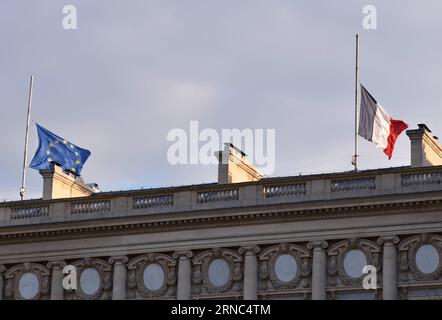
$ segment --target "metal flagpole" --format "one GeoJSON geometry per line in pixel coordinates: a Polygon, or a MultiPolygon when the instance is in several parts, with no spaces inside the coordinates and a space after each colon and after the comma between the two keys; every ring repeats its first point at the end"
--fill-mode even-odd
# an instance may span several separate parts
{"type": "Polygon", "coordinates": [[[33,77],[32,75],[30,78],[30,84],[28,100],[27,120],[26,125],[25,140],[24,153],[23,164],[22,181],[22,185],[20,191],[20,195],[22,201],[24,199],[25,191],[26,174],[27,164],[28,141],[29,131],[30,121],[30,117],[32,102],[33,77]]]}
{"type": "Polygon", "coordinates": [[[352,163],[354,166],[354,170],[358,172],[358,130],[359,112],[358,103],[359,81],[359,37],[357,33],[356,35],[356,58],[355,79],[355,130],[354,135],[355,133],[355,151],[353,156],[352,163]]]}

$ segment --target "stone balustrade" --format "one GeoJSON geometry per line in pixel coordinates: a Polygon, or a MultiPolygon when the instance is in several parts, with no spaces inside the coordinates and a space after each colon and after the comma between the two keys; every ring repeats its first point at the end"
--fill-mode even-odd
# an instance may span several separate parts
{"type": "Polygon", "coordinates": [[[293,184],[277,185],[264,186],[263,189],[263,196],[264,198],[287,197],[292,197],[306,194],[306,183],[297,183],[293,184]]]}
{"type": "Polygon", "coordinates": [[[75,202],[71,203],[71,213],[74,214],[94,213],[99,212],[106,212],[110,211],[110,200],[100,200],[98,201],[89,201],[75,202]]]}
{"type": "Polygon", "coordinates": [[[233,189],[220,190],[212,191],[208,191],[198,192],[197,195],[197,201],[198,203],[202,203],[217,202],[222,201],[239,200],[239,191],[238,187],[233,189]]]}
{"type": "Polygon", "coordinates": [[[20,207],[12,208],[11,211],[11,219],[17,219],[34,218],[45,217],[49,215],[49,208],[46,204],[42,206],[28,207],[20,207]]]}
{"type": "Polygon", "coordinates": [[[374,190],[376,187],[375,181],[375,177],[368,177],[364,178],[343,179],[331,180],[331,193],[340,192],[350,192],[368,190],[374,190]]]}
{"type": "Polygon", "coordinates": [[[111,218],[147,214],[164,214],[175,212],[185,212],[189,211],[252,206],[262,206],[274,204],[286,204],[310,201],[331,201],[342,198],[349,199],[363,196],[368,197],[382,196],[412,192],[417,194],[421,192],[442,191],[442,165],[433,167],[413,168],[408,167],[373,170],[356,173],[352,172],[276,178],[266,178],[256,182],[249,182],[233,184],[208,184],[177,187],[102,193],[82,198],[46,200],[41,199],[0,203],[0,227],[27,224],[33,224],[74,220],[111,218]]]}
{"type": "Polygon", "coordinates": [[[140,209],[158,207],[168,207],[173,206],[174,202],[174,195],[172,194],[166,194],[168,195],[148,196],[134,197],[133,200],[133,209],[140,209]]]}
{"type": "Polygon", "coordinates": [[[407,187],[411,186],[428,185],[438,185],[442,184],[442,172],[424,172],[422,173],[403,174],[401,177],[402,185],[402,186],[407,187]]]}

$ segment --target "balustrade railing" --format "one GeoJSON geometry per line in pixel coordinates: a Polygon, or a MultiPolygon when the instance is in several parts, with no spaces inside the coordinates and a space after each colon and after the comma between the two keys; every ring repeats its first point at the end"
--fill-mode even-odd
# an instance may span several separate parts
{"type": "Polygon", "coordinates": [[[143,196],[133,197],[133,209],[139,209],[157,207],[170,207],[174,205],[174,195],[172,194],[167,194],[169,195],[147,196],[143,196]]]}
{"type": "Polygon", "coordinates": [[[374,190],[376,187],[375,181],[375,177],[369,177],[365,178],[359,178],[345,179],[331,180],[331,193],[346,192],[351,192],[367,190],[374,190]]]}
{"type": "Polygon", "coordinates": [[[11,219],[18,219],[31,218],[44,217],[49,215],[49,207],[46,205],[42,206],[26,207],[20,207],[12,208],[11,211],[11,219]]]}
{"type": "Polygon", "coordinates": [[[76,214],[93,213],[106,212],[110,211],[110,200],[98,200],[96,201],[92,201],[72,202],[71,205],[71,212],[72,214],[76,214]]]}
{"type": "Polygon", "coordinates": [[[197,203],[208,203],[213,202],[224,201],[239,200],[239,190],[240,189],[236,188],[235,189],[217,190],[213,191],[209,191],[197,192],[197,203]]]}
{"type": "Polygon", "coordinates": [[[263,198],[265,199],[269,198],[286,197],[291,197],[305,195],[306,193],[306,183],[297,183],[295,184],[273,185],[263,187],[263,198]]]}

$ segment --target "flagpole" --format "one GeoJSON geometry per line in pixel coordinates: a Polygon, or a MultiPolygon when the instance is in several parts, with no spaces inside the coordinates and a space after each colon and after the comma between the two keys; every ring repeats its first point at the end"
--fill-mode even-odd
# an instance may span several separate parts
{"type": "Polygon", "coordinates": [[[20,195],[22,201],[24,198],[25,193],[26,189],[25,190],[26,176],[27,163],[28,143],[29,130],[30,122],[30,118],[32,102],[33,79],[31,75],[30,79],[30,83],[28,99],[27,120],[26,125],[25,138],[24,155],[23,162],[22,181],[22,185],[20,191],[20,195]]]}
{"type": "Polygon", "coordinates": [[[352,161],[352,163],[354,166],[354,170],[358,172],[358,124],[359,112],[358,108],[359,76],[359,36],[360,35],[356,34],[356,58],[355,77],[355,133],[354,131],[355,137],[355,149],[352,161]]]}

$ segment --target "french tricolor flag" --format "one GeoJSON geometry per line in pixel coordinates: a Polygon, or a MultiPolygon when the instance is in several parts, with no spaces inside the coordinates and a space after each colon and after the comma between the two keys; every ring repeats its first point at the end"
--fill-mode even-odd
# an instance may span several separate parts
{"type": "Polygon", "coordinates": [[[382,107],[361,84],[360,86],[361,92],[359,126],[358,134],[362,137],[374,143],[378,148],[382,149],[389,159],[391,159],[395,143],[398,137],[409,125],[400,120],[395,120],[390,117],[382,107]]]}

